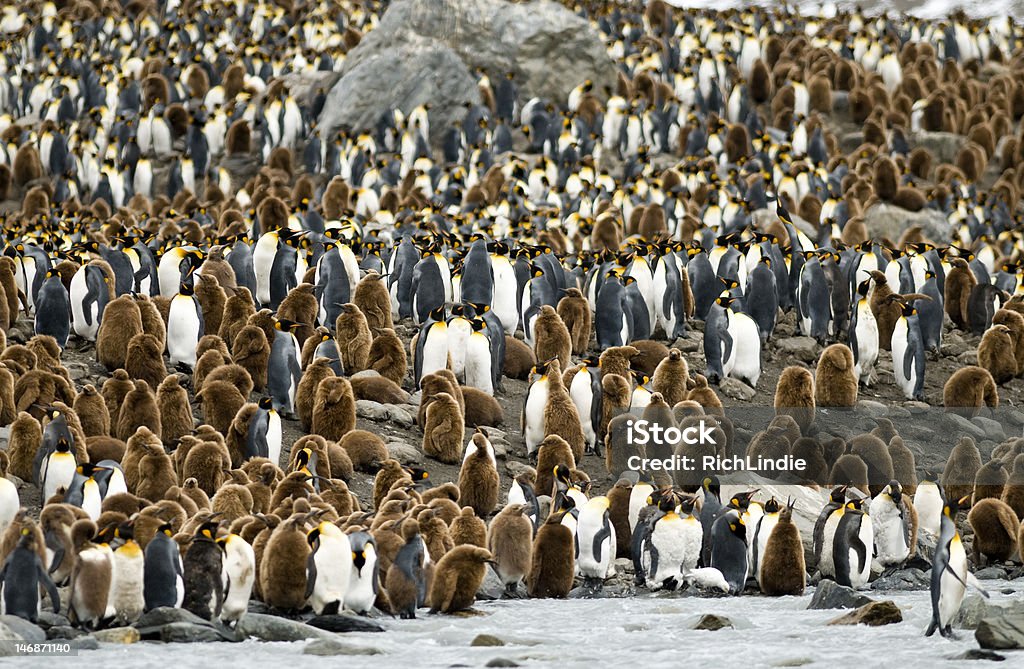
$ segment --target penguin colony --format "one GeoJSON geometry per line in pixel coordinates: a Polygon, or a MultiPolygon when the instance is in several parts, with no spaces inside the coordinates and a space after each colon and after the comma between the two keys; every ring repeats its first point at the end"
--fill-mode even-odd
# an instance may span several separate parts
{"type": "Polygon", "coordinates": [[[819,443],[810,431],[815,406],[854,406],[859,388],[881,382],[878,362],[889,357],[900,395],[923,402],[927,361],[950,332],[981,339],[976,362],[945,381],[942,404],[967,416],[998,403],[998,385],[1024,374],[1024,291],[1020,211],[1021,29],[1009,20],[924,22],[844,14],[829,18],[774,14],[758,9],[718,13],[587,1],[575,7],[602,34],[618,67],[617,84],[605,91],[584,80],[561,101],[521,96],[515,73],[480,72],[479,101],[466,105],[464,121],[431,131],[430,105],[385,111],[372,129],[319,127],[327,90],[299,94],[284,75],[336,71],[387,3],[337,1],[299,10],[268,3],[27,3],[2,15],[0,192],[19,205],[3,216],[0,327],[0,421],[11,430],[1,469],[39,489],[41,513],[21,508],[21,489],[0,478],[0,554],[4,612],[36,620],[42,585],[53,607],[84,629],[135,622],[144,611],[171,605],[233,625],[254,598],[281,612],[451,613],[470,607],[489,568],[512,594],[565,598],[578,580],[593,589],[614,573],[615,557],[632,558],[637,584],[653,590],[693,585],[740,595],[751,581],[767,595],[802,594],[810,568],[853,588],[866,585],[873,561],[892,569],[914,557],[918,531],[935,536],[932,631],[947,634],[970,575],[955,515],[971,504],[972,561],[1016,559],[1020,545],[1024,459],[1009,447],[983,468],[976,445],[965,437],[940,482],[918,480],[912,456],[891,424],[843,443],[819,443]],[[613,448],[617,411],[634,408],[664,425],[718,415],[721,444],[731,430],[713,386],[729,378],[756,388],[777,326],[785,317],[824,347],[815,370],[788,368],[775,388],[777,418],[756,443],[766,453],[801,453],[835,488],[816,525],[809,565],[790,499],[754,500],[757,490],[722,499],[714,473],[697,481],[620,479],[606,495],[593,495],[591,477],[625,470],[613,448]],[[427,471],[402,466],[373,432],[356,429],[356,401],[400,402],[419,389],[423,454],[460,470],[457,480],[430,487],[427,471]],[[520,426],[533,467],[515,477],[505,497],[488,428],[502,423],[505,379],[528,381],[520,426]],[[896,240],[871,233],[868,209],[879,204],[940,215],[944,230],[905,229],[896,240]],[[63,356],[67,349],[88,351],[108,373],[100,387],[75,384],[63,356]],[[916,133],[939,130],[965,139],[952,157],[912,147],[916,133]],[[703,326],[703,373],[694,373],[672,341],[703,326]],[[828,123],[835,114],[858,129],[853,147],[828,123]],[[359,499],[348,484],[373,473],[373,499],[359,499]],[[302,438],[284,439],[290,423],[302,425],[302,438]],[[978,473],[979,481],[953,481],[965,470],[978,473]],[[408,348],[396,328],[415,331],[408,348]]]}

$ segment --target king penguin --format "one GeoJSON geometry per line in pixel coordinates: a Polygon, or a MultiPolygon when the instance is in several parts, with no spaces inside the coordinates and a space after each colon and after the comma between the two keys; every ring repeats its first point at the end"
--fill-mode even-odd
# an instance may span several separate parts
{"type": "Polygon", "coordinates": [[[854,498],[847,503],[842,517],[838,523],[833,544],[833,561],[835,569],[835,579],[838,584],[858,589],[866,585],[870,573],[874,542],[871,518],[862,508],[863,500],[854,498]]]}
{"type": "Polygon", "coordinates": [[[575,538],[576,544],[576,564],[585,584],[599,590],[605,579],[614,574],[614,564],[617,546],[614,526],[612,525],[609,512],[610,502],[606,496],[596,496],[585,503],[579,513],[575,538]]]}
{"type": "Polygon", "coordinates": [[[44,586],[51,603],[53,611],[60,612],[60,598],[57,588],[46,569],[36,549],[36,537],[32,527],[24,526],[21,530],[18,542],[0,570],[0,586],[3,592],[4,613],[11,616],[16,616],[34,623],[38,619],[40,586],[44,586]]]}
{"type": "Polygon", "coordinates": [[[48,335],[53,337],[62,349],[66,346],[71,329],[71,304],[67,289],[62,282],[59,272],[55,268],[47,271],[36,298],[36,305],[34,330],[37,335],[48,335]]]}
{"type": "Polygon", "coordinates": [[[267,368],[267,388],[275,409],[286,416],[293,415],[296,391],[301,377],[300,356],[299,344],[293,332],[302,324],[283,319],[275,319],[274,324],[274,336],[267,368]]]}
{"type": "Polygon", "coordinates": [[[718,570],[728,583],[730,594],[740,594],[744,589],[748,573],[747,546],[746,528],[740,510],[729,508],[716,519],[712,527],[711,538],[711,567],[718,570]]]}
{"type": "Polygon", "coordinates": [[[360,531],[348,535],[352,553],[351,572],[344,600],[345,608],[359,614],[366,614],[371,610],[377,598],[379,586],[378,579],[378,566],[376,544],[373,538],[369,533],[360,531]]]}
{"type": "Polygon", "coordinates": [[[316,615],[336,614],[343,605],[353,566],[353,553],[351,544],[347,535],[333,523],[322,521],[306,535],[311,548],[306,567],[306,598],[316,615]]]}
{"type": "Polygon", "coordinates": [[[104,310],[109,298],[109,279],[101,267],[91,264],[85,264],[76,271],[72,278],[70,288],[70,300],[72,311],[72,325],[77,336],[89,341],[95,341],[104,310]]]}
{"type": "Polygon", "coordinates": [[[930,591],[932,606],[932,617],[926,632],[926,636],[932,636],[937,629],[943,637],[954,637],[951,625],[952,620],[958,612],[966,591],[969,574],[969,567],[966,553],[956,526],[955,519],[960,505],[968,501],[970,497],[966,496],[956,501],[948,500],[942,508],[941,527],[933,556],[930,586],[930,591]]]}
{"type": "Polygon", "coordinates": [[[159,607],[180,607],[184,598],[184,581],[181,555],[178,545],[172,538],[174,533],[170,523],[163,523],[146,546],[144,553],[144,588],[145,610],[149,611],[159,607]]]}
{"type": "Polygon", "coordinates": [[[194,293],[194,285],[190,274],[180,285],[178,293],[171,300],[168,315],[166,345],[167,351],[171,364],[184,366],[190,370],[194,368],[197,361],[196,348],[199,341],[204,335],[204,322],[202,309],[198,299],[194,293]]]}

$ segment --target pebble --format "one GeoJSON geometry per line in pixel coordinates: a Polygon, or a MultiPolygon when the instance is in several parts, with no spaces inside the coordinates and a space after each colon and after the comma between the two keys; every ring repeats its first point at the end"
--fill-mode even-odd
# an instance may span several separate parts
{"type": "Polygon", "coordinates": [[[731,620],[726,617],[713,614],[705,614],[690,628],[694,630],[701,630],[716,631],[722,629],[735,627],[731,620]]]}
{"type": "Polygon", "coordinates": [[[471,641],[470,646],[477,647],[491,647],[504,646],[505,642],[498,637],[488,634],[479,634],[471,641]]]}
{"type": "Polygon", "coordinates": [[[776,346],[781,354],[794,357],[804,362],[811,363],[816,361],[818,354],[818,344],[812,337],[806,336],[798,336],[776,340],[776,346]]]}
{"type": "Polygon", "coordinates": [[[825,579],[818,585],[807,609],[834,609],[857,608],[873,602],[870,598],[848,587],[840,585],[833,581],[825,579]]]}
{"type": "Polygon", "coordinates": [[[414,463],[418,463],[422,461],[423,455],[417,448],[408,444],[401,442],[392,442],[387,444],[387,448],[391,457],[403,464],[414,463]]]}
{"type": "Polygon", "coordinates": [[[303,650],[303,655],[322,656],[357,655],[375,655],[383,653],[379,650],[374,648],[352,646],[334,639],[322,638],[324,639],[315,639],[306,644],[303,650]]]}
{"type": "Polygon", "coordinates": [[[827,625],[858,625],[879,626],[903,622],[902,612],[896,604],[888,599],[884,601],[871,602],[852,611],[830,621],[827,625]]]}
{"type": "Polygon", "coordinates": [[[99,643],[133,644],[138,642],[142,639],[139,630],[134,627],[117,627],[95,631],[93,635],[99,643]]]}
{"type": "Polygon", "coordinates": [[[756,395],[756,390],[740,380],[727,377],[721,380],[719,386],[722,393],[728,397],[742,401],[751,401],[756,395]]]}
{"type": "Polygon", "coordinates": [[[958,414],[952,413],[946,413],[943,418],[949,427],[958,432],[964,433],[976,439],[983,439],[986,435],[985,430],[970,420],[958,414]]]}
{"type": "Polygon", "coordinates": [[[981,647],[985,649],[1001,650],[1018,649],[1024,649],[1024,613],[1009,613],[983,618],[979,623],[975,633],[975,637],[981,647]]]}

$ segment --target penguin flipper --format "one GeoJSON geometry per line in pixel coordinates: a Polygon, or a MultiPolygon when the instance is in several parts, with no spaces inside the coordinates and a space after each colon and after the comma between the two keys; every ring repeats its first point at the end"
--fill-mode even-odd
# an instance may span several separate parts
{"type": "Polygon", "coordinates": [[[42,561],[37,554],[36,558],[37,572],[39,580],[45,587],[53,609],[55,611],[60,611],[60,597],[56,586],[46,569],[42,561]]]}
{"type": "Polygon", "coordinates": [[[604,523],[601,529],[594,535],[593,542],[592,552],[595,560],[600,563],[602,559],[602,548],[604,543],[610,536],[610,524],[608,511],[605,511],[604,518],[604,523]]]}
{"type": "Polygon", "coordinates": [[[859,535],[855,535],[851,538],[850,547],[856,552],[858,560],[858,573],[863,570],[868,558],[867,553],[867,549],[863,542],[860,539],[859,535]]]}
{"type": "Polygon", "coordinates": [[[317,569],[315,561],[315,552],[311,550],[306,562],[306,587],[304,597],[307,601],[313,592],[317,577],[317,569]]]}
{"type": "Polygon", "coordinates": [[[732,352],[733,344],[733,340],[726,327],[720,330],[722,344],[724,347],[722,353],[722,364],[729,360],[732,352]]]}
{"type": "Polygon", "coordinates": [[[65,550],[63,546],[61,546],[54,551],[52,563],[47,572],[50,575],[60,568],[64,558],[65,550]]]}

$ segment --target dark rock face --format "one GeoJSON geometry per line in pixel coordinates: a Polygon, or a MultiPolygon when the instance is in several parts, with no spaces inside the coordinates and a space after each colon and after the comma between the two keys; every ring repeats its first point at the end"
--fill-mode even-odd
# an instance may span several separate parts
{"type": "Polygon", "coordinates": [[[867,605],[873,601],[868,597],[857,592],[851,588],[840,585],[830,580],[823,580],[817,587],[810,603],[807,609],[834,609],[857,608],[867,605]]]}
{"type": "Polygon", "coordinates": [[[615,67],[595,29],[562,5],[546,0],[514,5],[504,0],[397,0],[390,5],[378,24],[347,57],[339,81],[331,88],[319,125],[331,131],[344,126],[357,130],[375,126],[381,112],[393,106],[407,113],[420,104],[430,103],[431,137],[436,142],[446,126],[464,115],[463,103],[478,101],[476,68],[485,68],[492,80],[513,71],[521,105],[534,96],[563,102],[571,89],[590,79],[594,92],[603,97],[603,88],[615,84],[615,67]]]}
{"type": "Polygon", "coordinates": [[[1024,613],[1014,613],[988,617],[981,620],[975,633],[975,637],[981,647],[987,649],[1003,650],[1014,649],[1024,649],[1024,613]]]}
{"type": "Polygon", "coordinates": [[[349,632],[383,632],[385,629],[375,622],[349,614],[336,614],[334,615],[321,615],[315,617],[306,622],[310,626],[336,633],[349,632]]]}

